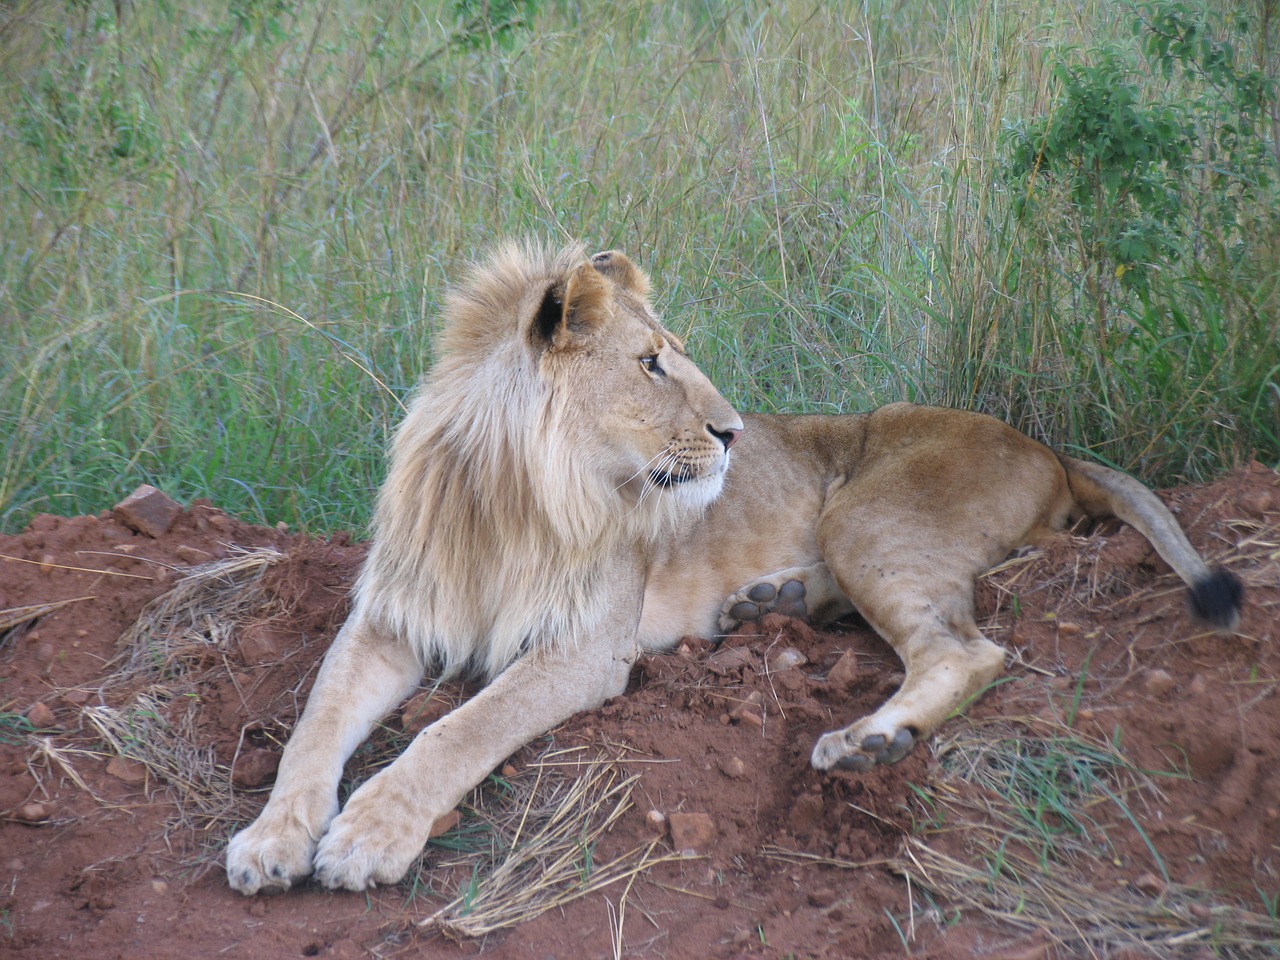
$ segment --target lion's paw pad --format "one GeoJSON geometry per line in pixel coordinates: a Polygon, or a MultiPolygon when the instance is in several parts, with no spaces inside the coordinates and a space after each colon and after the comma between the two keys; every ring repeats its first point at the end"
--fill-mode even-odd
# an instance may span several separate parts
{"type": "Polygon", "coordinates": [[[771,612],[790,617],[804,617],[809,614],[805,600],[806,588],[803,582],[793,579],[783,583],[780,588],[769,582],[764,581],[756,583],[746,591],[745,598],[731,603],[727,610],[727,617],[736,622],[756,622],[771,612]]]}
{"type": "Polygon", "coordinates": [[[910,729],[904,728],[897,731],[891,740],[880,734],[874,734],[863,739],[858,752],[844,757],[835,764],[841,769],[857,772],[864,772],[874,766],[884,764],[895,764],[904,758],[911,750],[915,742],[915,737],[910,729]]]}

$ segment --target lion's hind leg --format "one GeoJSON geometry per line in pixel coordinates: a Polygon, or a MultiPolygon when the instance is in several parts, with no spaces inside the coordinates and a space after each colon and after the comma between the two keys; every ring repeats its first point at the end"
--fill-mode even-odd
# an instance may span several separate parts
{"type": "Polygon", "coordinates": [[[753,580],[745,584],[727,598],[722,607],[719,621],[721,629],[727,632],[740,623],[758,621],[771,612],[791,617],[806,618],[819,623],[830,622],[853,612],[853,608],[836,583],[827,564],[821,561],[814,565],[786,568],[753,580]]]}
{"type": "Polygon", "coordinates": [[[816,744],[810,759],[819,770],[834,767],[860,772],[902,760],[918,741],[933,733],[949,715],[999,675],[1003,668],[1005,650],[982,635],[973,621],[968,597],[953,595],[931,599],[928,594],[911,590],[911,600],[866,605],[871,611],[859,605],[860,612],[892,645],[905,666],[905,679],[896,693],[874,713],[844,728],[825,733],[816,744]]]}
{"type": "MultiPolygon", "coordinates": [[[[878,512],[874,499],[847,487],[842,497],[831,504],[819,524],[819,543],[840,589],[867,622],[891,645],[906,669],[903,684],[876,712],[846,727],[826,733],[818,741],[810,759],[819,770],[835,767],[858,771],[901,760],[917,742],[930,735],[949,715],[997,676],[1003,670],[1004,650],[981,634],[974,619],[973,596],[975,576],[989,565],[993,540],[1007,539],[984,523],[937,522],[922,511],[878,512]]],[[[1006,542],[995,547],[997,553],[1007,548],[1006,542]]]]}

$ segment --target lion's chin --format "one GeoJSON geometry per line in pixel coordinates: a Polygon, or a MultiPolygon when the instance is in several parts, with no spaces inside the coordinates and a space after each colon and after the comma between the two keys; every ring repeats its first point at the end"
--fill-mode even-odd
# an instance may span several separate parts
{"type": "Polygon", "coordinates": [[[661,492],[664,499],[673,500],[677,507],[696,512],[704,510],[719,497],[723,489],[725,472],[722,468],[705,474],[668,474],[661,478],[650,476],[651,483],[661,492]]]}

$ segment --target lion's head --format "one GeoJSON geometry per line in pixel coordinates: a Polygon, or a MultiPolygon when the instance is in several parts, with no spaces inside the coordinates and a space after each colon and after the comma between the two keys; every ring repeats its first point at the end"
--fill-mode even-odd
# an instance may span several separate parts
{"type": "Polygon", "coordinates": [[[425,654],[451,668],[471,659],[490,672],[500,669],[529,644],[576,636],[602,613],[592,583],[626,544],[657,536],[672,524],[690,521],[718,495],[742,421],[685,353],[680,340],[664,328],[650,307],[646,275],[621,253],[609,252],[586,258],[578,246],[552,253],[509,244],[473,272],[446,300],[435,365],[420,387],[397,434],[375,518],[375,540],[357,595],[375,620],[413,640],[425,654]]]}

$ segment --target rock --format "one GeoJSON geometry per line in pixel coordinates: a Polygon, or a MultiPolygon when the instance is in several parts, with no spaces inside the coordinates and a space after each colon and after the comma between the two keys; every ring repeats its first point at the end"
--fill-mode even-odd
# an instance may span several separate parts
{"type": "Polygon", "coordinates": [[[74,706],[80,706],[88,702],[91,695],[90,691],[82,689],[70,689],[62,693],[61,697],[67,703],[74,706]]]}
{"type": "Polygon", "coordinates": [[[241,662],[248,666],[258,665],[280,661],[293,645],[292,638],[273,628],[270,622],[249,623],[240,629],[237,641],[241,662]]]}
{"type": "Polygon", "coordinates": [[[763,726],[765,714],[762,695],[757,691],[752,691],[744,701],[738,704],[730,711],[729,716],[731,722],[740,724],[744,724],[758,728],[763,726]]]}
{"type": "Polygon", "coordinates": [[[55,716],[51,708],[42,702],[36,702],[26,711],[25,717],[35,729],[48,729],[55,725],[55,716]]]}
{"type": "Polygon", "coordinates": [[[705,853],[709,850],[717,834],[715,823],[708,813],[672,813],[668,818],[670,827],[672,846],[683,855],[695,855],[705,853]]]}
{"type": "Polygon", "coordinates": [[[175,553],[180,560],[191,566],[197,566],[212,561],[214,558],[213,554],[201,549],[188,545],[181,545],[176,548],[175,553]]]}
{"type": "Polygon", "coordinates": [[[798,833],[805,833],[813,829],[823,816],[825,807],[823,799],[820,794],[806,793],[797,798],[789,813],[789,819],[792,829],[798,833]]]}
{"type": "Polygon", "coordinates": [[[822,887],[810,891],[807,895],[807,901],[810,906],[820,909],[825,909],[833,905],[838,898],[835,890],[829,887],[822,887]]]}
{"type": "Polygon", "coordinates": [[[245,788],[258,787],[274,776],[280,763],[281,752],[267,748],[255,747],[243,752],[236,760],[232,775],[232,782],[236,787],[245,788]]]}
{"type": "Polygon", "coordinates": [[[1164,697],[1174,690],[1177,684],[1175,679],[1165,670],[1157,668],[1147,671],[1143,681],[1143,687],[1149,695],[1156,697],[1164,697]]]}
{"type": "Polygon", "coordinates": [[[708,668],[712,673],[722,677],[753,664],[755,659],[751,651],[745,647],[729,647],[720,650],[710,656],[707,663],[708,668]]]}
{"type": "Polygon", "coordinates": [[[461,814],[456,808],[433,822],[429,832],[429,839],[438,837],[457,827],[461,820],[461,814]]]}
{"type": "Polygon", "coordinates": [[[740,758],[736,756],[722,758],[719,762],[719,768],[723,774],[731,779],[740,780],[746,777],[747,770],[745,762],[740,758]]]}
{"type": "Polygon", "coordinates": [[[845,651],[831,668],[826,678],[832,685],[845,690],[850,687],[857,681],[859,674],[856,655],[851,651],[845,651]]]}
{"type": "Polygon", "coordinates": [[[48,804],[40,802],[30,802],[20,805],[14,812],[14,816],[18,821],[31,824],[41,823],[49,820],[52,810],[48,804]]]}
{"type": "Polygon", "coordinates": [[[795,647],[785,647],[774,652],[769,659],[770,669],[774,671],[784,671],[791,668],[805,665],[808,661],[806,656],[795,647]]]}
{"type": "Polygon", "coordinates": [[[147,769],[143,764],[136,760],[120,756],[116,756],[110,759],[106,766],[106,773],[126,783],[134,784],[144,782],[147,777],[147,769]]]}
{"type": "Polygon", "coordinates": [[[167,533],[182,509],[180,505],[153,486],[143,484],[113,508],[112,514],[115,519],[129,528],[152,538],[157,538],[167,533]]]}
{"type": "Polygon", "coordinates": [[[1166,891],[1167,887],[1162,879],[1151,873],[1144,873],[1133,881],[1133,886],[1138,890],[1152,896],[1160,896],[1166,891]]]}

